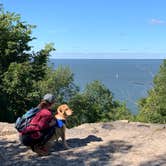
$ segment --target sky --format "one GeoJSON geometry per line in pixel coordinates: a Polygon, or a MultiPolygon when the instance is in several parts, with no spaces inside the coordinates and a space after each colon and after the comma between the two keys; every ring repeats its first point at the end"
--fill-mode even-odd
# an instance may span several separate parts
{"type": "Polygon", "coordinates": [[[52,58],[69,58],[108,59],[140,59],[162,59],[166,57],[166,0],[46,0],[0,0],[4,7],[5,11],[15,12],[21,15],[22,21],[25,21],[29,24],[38,26],[33,31],[32,36],[38,38],[32,42],[33,48],[36,51],[42,49],[45,44],[52,42],[55,44],[56,51],[52,53],[52,58]]]}

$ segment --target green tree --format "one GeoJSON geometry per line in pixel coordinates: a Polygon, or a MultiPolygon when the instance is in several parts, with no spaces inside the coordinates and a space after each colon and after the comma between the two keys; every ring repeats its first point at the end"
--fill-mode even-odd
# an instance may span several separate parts
{"type": "Polygon", "coordinates": [[[26,106],[28,106],[31,100],[30,96],[31,97],[30,93],[33,93],[34,89],[33,85],[33,81],[30,76],[31,74],[32,68],[30,64],[25,62],[26,63],[19,63],[13,62],[15,63],[11,63],[7,71],[7,72],[4,73],[4,77],[2,81],[4,85],[3,87],[3,91],[7,94],[8,98],[7,107],[9,113],[10,111],[10,117],[9,122],[14,120],[16,116],[18,116],[22,114],[23,113],[22,111],[27,109],[26,106]]]}
{"type": "Polygon", "coordinates": [[[67,67],[63,67],[61,66],[54,70],[51,68],[47,68],[45,77],[44,77],[42,81],[39,81],[37,86],[39,87],[42,95],[46,93],[53,93],[56,97],[56,103],[58,104],[65,103],[69,102],[70,98],[77,94],[79,92],[79,88],[74,84],[74,76],[70,69],[67,67]]]}
{"type": "Polygon", "coordinates": [[[53,45],[51,44],[47,44],[44,49],[36,53],[30,53],[31,46],[29,46],[29,42],[35,39],[31,35],[31,30],[35,27],[20,21],[21,17],[14,13],[5,12],[2,10],[0,14],[0,74],[0,82],[1,80],[0,89],[0,121],[8,121],[10,122],[14,120],[16,116],[20,115],[28,107],[32,105],[35,101],[39,100],[40,96],[40,89],[36,87],[37,81],[42,80],[46,72],[47,67],[47,63],[50,52],[54,50],[53,45]]]}
{"type": "Polygon", "coordinates": [[[166,60],[164,60],[162,66],[161,64],[160,69],[159,71],[154,78],[153,83],[154,81],[154,85],[152,89],[148,91],[148,95],[147,98],[140,99],[139,104],[139,113],[137,117],[138,120],[141,121],[146,122],[161,123],[165,123],[166,121],[166,60]]]}
{"type": "Polygon", "coordinates": [[[50,52],[55,51],[54,44],[52,43],[50,43],[45,45],[44,49],[41,50],[36,53],[33,52],[31,56],[30,54],[31,57],[30,62],[31,60],[31,65],[33,69],[31,75],[32,73],[32,79],[36,80],[37,81],[43,80],[43,78],[47,73],[48,64],[47,64],[49,60],[50,52]]]}
{"type": "Polygon", "coordinates": [[[88,84],[84,92],[84,94],[86,97],[88,104],[88,111],[86,111],[86,115],[88,119],[89,122],[95,122],[99,121],[104,118],[105,118],[105,115],[109,112],[112,107],[113,109],[113,98],[112,94],[109,89],[108,89],[102,84],[98,81],[95,81],[90,84],[88,84]]]}
{"type": "Polygon", "coordinates": [[[21,19],[20,15],[13,13],[3,11],[5,10],[0,10],[0,68],[1,74],[8,70],[10,63],[14,62],[21,63],[26,61],[29,60],[29,56],[28,51],[30,51],[31,47],[28,43],[34,39],[35,38],[31,37],[32,28],[34,28],[34,26],[27,24],[26,23],[21,21],[21,19]]]}
{"type": "Polygon", "coordinates": [[[104,121],[109,121],[121,119],[129,119],[131,118],[131,114],[127,108],[126,109],[126,105],[114,100],[114,98],[110,90],[104,86],[101,82],[97,81],[94,81],[87,85],[87,86],[83,92],[78,94],[75,96],[70,100],[70,104],[74,111],[74,114],[69,120],[70,125],[76,125],[84,123],[90,123],[104,121]]]}
{"type": "Polygon", "coordinates": [[[0,74],[0,82],[1,80],[0,89],[0,121],[4,121],[13,122],[17,116],[22,114],[31,107],[36,105],[44,94],[48,92],[54,93],[58,98],[59,102],[62,101],[67,101],[74,94],[78,91],[78,89],[73,82],[73,75],[69,69],[64,69],[60,68],[56,70],[48,66],[48,62],[49,58],[51,52],[55,50],[52,43],[47,44],[44,48],[37,52],[31,51],[31,47],[29,44],[29,42],[36,38],[31,36],[32,30],[35,26],[30,25],[25,22],[21,21],[20,15],[13,13],[3,11],[5,10],[0,10],[0,74]]]}

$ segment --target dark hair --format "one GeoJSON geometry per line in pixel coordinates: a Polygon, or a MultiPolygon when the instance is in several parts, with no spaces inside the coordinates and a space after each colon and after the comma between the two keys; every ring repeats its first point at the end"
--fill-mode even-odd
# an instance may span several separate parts
{"type": "Polygon", "coordinates": [[[52,104],[46,101],[47,100],[42,100],[39,104],[39,106],[38,104],[39,109],[47,108],[52,104]]]}

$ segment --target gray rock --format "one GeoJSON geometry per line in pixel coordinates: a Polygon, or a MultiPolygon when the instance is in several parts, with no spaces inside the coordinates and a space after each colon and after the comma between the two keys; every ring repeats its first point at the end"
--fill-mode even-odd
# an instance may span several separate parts
{"type": "Polygon", "coordinates": [[[165,125],[156,124],[148,124],[136,122],[120,121],[115,121],[115,122],[83,124],[83,125],[67,130],[67,142],[71,148],[67,150],[64,149],[61,142],[57,143],[55,142],[51,150],[51,154],[47,156],[39,156],[26,147],[20,144],[18,137],[18,134],[14,127],[14,124],[4,123],[0,123],[0,166],[20,166],[24,165],[31,166],[37,165],[48,166],[58,165],[59,166],[105,166],[109,165],[114,166],[155,166],[159,165],[164,166],[166,165],[166,128],[162,127],[165,125]]]}

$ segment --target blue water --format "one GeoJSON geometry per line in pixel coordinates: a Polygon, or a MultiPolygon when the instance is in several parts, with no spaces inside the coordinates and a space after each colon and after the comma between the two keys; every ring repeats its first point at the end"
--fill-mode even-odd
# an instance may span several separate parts
{"type": "Polygon", "coordinates": [[[134,115],[138,112],[137,103],[138,99],[142,98],[147,96],[147,92],[153,85],[153,79],[159,70],[161,64],[163,60],[156,59],[150,60],[151,59],[136,60],[134,59],[130,60],[126,60],[98,59],[51,59],[51,63],[53,63],[56,69],[59,66],[65,66],[69,67],[74,74],[74,81],[80,88],[82,91],[86,85],[94,80],[99,80],[108,88],[112,91],[115,99],[125,102],[127,106],[134,115]]]}

